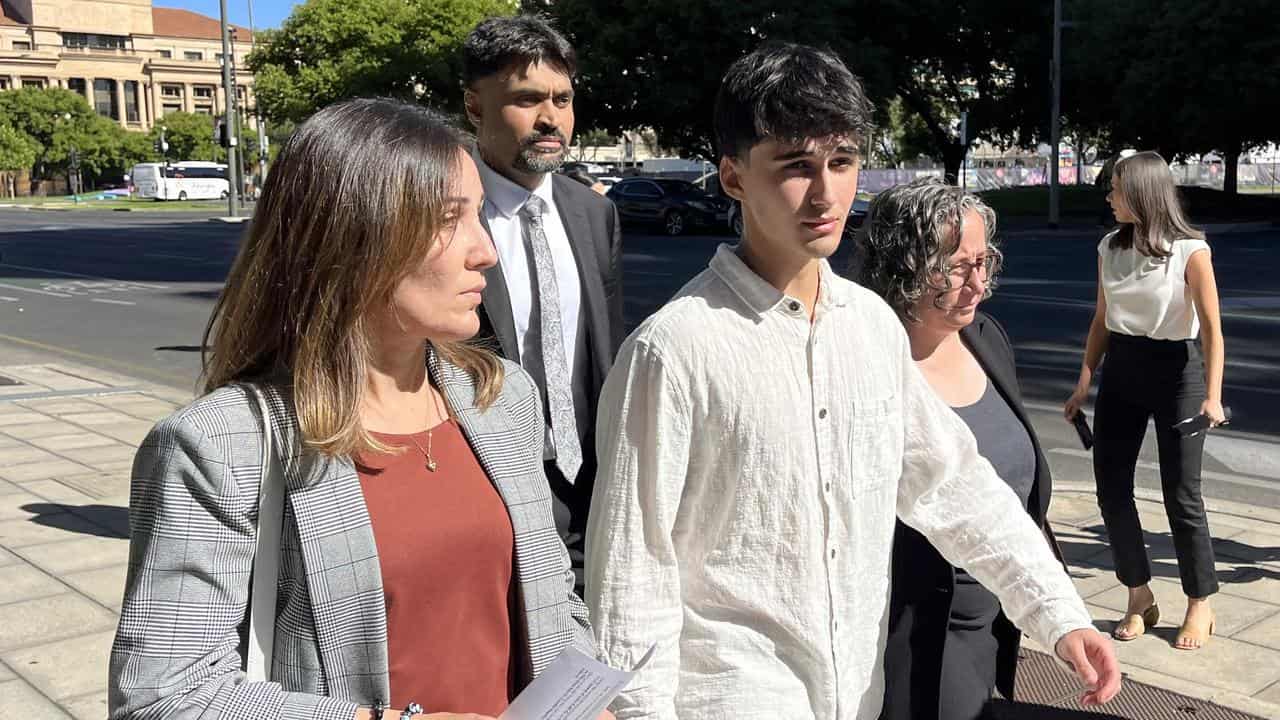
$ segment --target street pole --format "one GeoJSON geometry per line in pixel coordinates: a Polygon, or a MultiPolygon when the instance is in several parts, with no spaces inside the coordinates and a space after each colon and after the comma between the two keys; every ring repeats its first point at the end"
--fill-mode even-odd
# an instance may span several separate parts
{"type": "Polygon", "coordinates": [[[1054,0],[1053,55],[1051,67],[1052,81],[1052,101],[1050,135],[1049,215],[1048,222],[1049,227],[1056,228],[1060,221],[1059,173],[1061,62],[1062,0],[1054,0]]]}
{"type": "MultiPolygon", "coordinates": [[[[260,190],[266,179],[267,173],[268,147],[265,126],[258,104],[255,99],[254,106],[254,113],[258,134],[258,152],[259,156],[258,165],[258,179],[255,183],[255,189],[260,190]]],[[[256,47],[256,27],[254,23],[253,8],[253,0],[248,0],[248,13],[251,35],[250,39],[251,47],[256,47]]]]}
{"type": "Polygon", "coordinates": [[[224,109],[225,124],[228,137],[228,178],[229,182],[228,207],[230,217],[237,217],[237,209],[239,205],[239,192],[235,169],[235,149],[238,142],[238,125],[236,121],[236,90],[233,85],[231,74],[231,54],[227,16],[227,0],[220,0],[221,39],[223,55],[222,76],[226,105],[224,109]]]}

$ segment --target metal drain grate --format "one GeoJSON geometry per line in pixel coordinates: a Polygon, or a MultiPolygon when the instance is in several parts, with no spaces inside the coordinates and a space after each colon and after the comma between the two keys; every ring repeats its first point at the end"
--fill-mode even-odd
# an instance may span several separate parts
{"type": "Polygon", "coordinates": [[[999,720],[1108,720],[1116,718],[1141,720],[1264,720],[1259,717],[1126,679],[1119,694],[1104,707],[1087,709],[1079,704],[1079,689],[1074,679],[1059,667],[1049,655],[1024,649],[1020,655],[1016,689],[1017,703],[1001,703],[993,708],[992,717],[999,720]]]}

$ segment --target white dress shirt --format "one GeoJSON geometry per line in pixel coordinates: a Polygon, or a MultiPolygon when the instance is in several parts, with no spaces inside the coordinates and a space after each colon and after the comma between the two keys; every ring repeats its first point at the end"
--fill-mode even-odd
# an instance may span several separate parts
{"type": "Polygon", "coordinates": [[[1182,239],[1165,246],[1172,253],[1167,259],[1144,255],[1135,248],[1113,249],[1109,246],[1115,232],[1104,237],[1098,246],[1101,263],[1101,280],[1106,301],[1106,325],[1109,330],[1128,335],[1164,340],[1183,340],[1196,338],[1199,333],[1199,322],[1190,287],[1186,284],[1186,268],[1190,258],[1195,252],[1210,251],[1205,240],[1190,238],[1182,239]]]}
{"type": "Polygon", "coordinates": [[[821,290],[812,324],[803,302],[783,295],[752,272],[729,246],[720,247],[710,266],[626,340],[602,393],[597,428],[599,467],[586,538],[587,598],[601,651],[612,665],[629,668],[656,642],[655,656],[613,705],[618,718],[775,720],[876,718],[881,710],[890,564],[895,515],[926,535],[949,562],[967,568],[986,587],[995,588],[1010,620],[1050,648],[1068,631],[1092,626],[1083,602],[1015,494],[980,455],[963,421],[935,395],[914,366],[901,322],[881,299],[821,266],[821,290]]]}
{"type": "Polygon", "coordinates": [[[519,213],[531,195],[536,194],[545,202],[548,210],[544,217],[544,231],[553,257],[559,296],[565,357],[571,373],[575,366],[581,297],[580,277],[573,250],[553,197],[553,182],[551,174],[547,174],[532,193],[496,172],[476,154],[475,158],[486,196],[483,210],[497,253],[510,300],[518,348],[521,358],[527,357],[526,343],[531,317],[535,282],[532,275],[532,266],[526,250],[519,213]]]}

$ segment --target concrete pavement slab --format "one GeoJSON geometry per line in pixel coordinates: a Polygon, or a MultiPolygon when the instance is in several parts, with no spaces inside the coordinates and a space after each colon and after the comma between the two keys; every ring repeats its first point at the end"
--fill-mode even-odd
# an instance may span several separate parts
{"type": "Polygon", "coordinates": [[[110,445],[66,450],[59,452],[64,457],[99,470],[102,465],[114,465],[122,462],[131,462],[136,452],[136,448],[120,443],[110,445]]]}
{"type": "Polygon", "coordinates": [[[108,695],[104,690],[77,697],[60,700],[59,704],[77,720],[101,720],[107,716],[108,710],[108,695]]]}
{"type": "Polygon", "coordinates": [[[120,441],[94,433],[81,431],[76,433],[32,438],[26,441],[33,445],[55,452],[63,452],[69,450],[84,448],[118,445],[120,441]]]}
{"type": "Polygon", "coordinates": [[[124,422],[135,422],[137,418],[123,413],[99,408],[97,411],[64,415],[59,416],[59,420],[73,423],[90,428],[97,426],[114,425],[124,422]]]}
{"type": "Polygon", "coordinates": [[[63,583],[32,565],[25,563],[17,563],[0,568],[0,605],[47,597],[67,592],[69,588],[63,583]]]}
{"type": "Polygon", "coordinates": [[[1240,634],[1241,638],[1247,639],[1248,642],[1280,651],[1280,612],[1279,612],[1247,628],[1240,634]]]}
{"type": "Polygon", "coordinates": [[[104,533],[104,528],[89,522],[78,516],[65,510],[63,506],[53,503],[44,503],[51,512],[34,515],[30,520],[13,520],[0,522],[0,546],[12,549],[21,549],[27,546],[55,542],[73,537],[77,534],[100,535],[104,533]]]}
{"type": "MultiPolygon", "coordinates": [[[[5,428],[49,422],[55,419],[50,416],[13,406],[0,413],[0,428],[5,428]]],[[[4,408],[1,403],[0,408],[4,408]]]]}
{"type": "Polygon", "coordinates": [[[23,493],[28,492],[21,486],[6,480],[0,479],[0,496],[2,496],[17,493],[23,493]]]}
{"type": "MultiPolygon", "coordinates": [[[[1221,637],[1234,637],[1260,621],[1280,614],[1280,605],[1261,602],[1227,594],[1220,594],[1213,597],[1211,601],[1217,620],[1214,639],[1221,637]]],[[[1158,578],[1152,581],[1151,587],[1161,609],[1161,620],[1156,629],[1171,642],[1185,614],[1187,603],[1179,582],[1172,579],[1158,578]]],[[[1128,589],[1119,584],[1113,588],[1090,597],[1089,603],[1107,608],[1112,611],[1108,618],[1117,621],[1127,607],[1128,589]]],[[[1252,642],[1250,637],[1240,637],[1245,640],[1252,642]]]]}
{"type": "Polygon", "coordinates": [[[1220,592],[1259,601],[1280,604],[1280,570],[1263,566],[1219,560],[1217,564],[1220,584],[1220,592]]]}
{"type": "MultiPolygon", "coordinates": [[[[98,604],[76,593],[65,593],[59,595],[0,606],[0,651],[16,650],[31,646],[83,635],[87,633],[114,629],[117,620],[116,615],[98,604]]],[[[22,668],[13,668],[21,674],[22,668]]]]}
{"type": "Polygon", "coordinates": [[[37,462],[51,462],[59,459],[56,455],[45,450],[23,444],[0,448],[0,469],[13,466],[37,462]]]}
{"type": "Polygon", "coordinates": [[[45,479],[30,482],[22,485],[28,492],[39,496],[46,501],[74,505],[91,503],[96,499],[94,495],[85,493],[74,487],[66,484],[65,481],[45,479]]]}
{"type": "Polygon", "coordinates": [[[36,691],[32,686],[19,679],[0,683],[0,720],[69,720],[70,716],[50,700],[36,691]]]}
{"type": "MultiPolygon", "coordinates": [[[[65,477],[56,482],[77,493],[97,501],[107,501],[127,505],[129,497],[129,486],[130,482],[128,473],[117,469],[120,463],[103,463],[108,467],[102,472],[89,475],[65,477]]],[[[131,466],[131,461],[125,461],[126,466],[131,466]]]]}
{"type": "Polygon", "coordinates": [[[5,549],[0,548],[0,567],[5,567],[17,563],[25,562],[20,557],[5,549]]]}
{"type": "Polygon", "coordinates": [[[1190,652],[1173,649],[1171,643],[1176,627],[1160,629],[1129,642],[1115,644],[1118,658],[1122,664],[1140,667],[1207,686],[1253,696],[1280,680],[1280,651],[1224,637],[1215,636],[1200,650],[1190,652]]]}
{"type": "Polygon", "coordinates": [[[6,665],[0,662],[0,683],[17,678],[18,676],[6,665]]]}
{"type": "Polygon", "coordinates": [[[45,498],[33,494],[28,490],[20,487],[19,492],[0,495],[0,521],[19,519],[29,519],[34,513],[23,508],[30,505],[44,502],[45,498]]]}
{"type": "Polygon", "coordinates": [[[1222,538],[1215,533],[1215,553],[1222,556],[1252,563],[1280,568],[1280,535],[1276,534],[1252,531],[1245,531],[1228,538],[1222,538]]]}
{"type": "Polygon", "coordinates": [[[1277,682],[1260,693],[1256,695],[1257,699],[1273,704],[1278,710],[1272,717],[1280,717],[1280,682],[1277,682]]]}
{"type": "Polygon", "coordinates": [[[67,460],[56,459],[48,461],[32,462],[9,466],[0,466],[0,478],[21,484],[32,481],[56,478],[60,476],[69,476],[93,473],[96,469],[67,460]]]}
{"type": "Polygon", "coordinates": [[[15,672],[45,695],[55,700],[102,691],[114,633],[110,630],[4,653],[2,658],[15,672]]]}
{"type": "Polygon", "coordinates": [[[83,413],[98,412],[102,410],[101,406],[87,400],[71,400],[59,398],[16,400],[14,404],[35,411],[54,416],[61,416],[76,413],[83,413]]]}
{"type": "Polygon", "coordinates": [[[1083,563],[1070,565],[1069,572],[1077,591],[1083,599],[1088,599],[1098,594],[1122,586],[1113,571],[1108,565],[1083,563]]]}
{"type": "Polygon", "coordinates": [[[140,445],[153,426],[154,422],[140,421],[134,421],[111,426],[104,426],[98,430],[101,434],[106,435],[115,439],[135,446],[140,445]]]}
{"type": "Polygon", "coordinates": [[[87,432],[85,429],[73,424],[59,420],[6,426],[5,433],[14,437],[25,440],[37,437],[87,432]]]}
{"type": "MultiPolygon", "coordinates": [[[[111,387],[109,384],[88,379],[75,372],[60,369],[54,364],[44,364],[40,365],[12,366],[5,367],[4,374],[32,385],[38,386],[54,391],[107,389],[111,387]]],[[[94,375],[100,374],[95,370],[94,375]]]]}
{"type": "MultiPolygon", "coordinates": [[[[80,592],[117,612],[121,609],[124,585],[128,569],[126,565],[118,565],[99,569],[64,575],[61,578],[80,592]]],[[[0,573],[5,571],[1,568],[0,573]]]]}
{"type": "Polygon", "coordinates": [[[79,571],[121,565],[128,562],[128,540],[119,538],[90,536],[84,536],[76,539],[24,547],[19,550],[20,557],[53,575],[61,576],[79,571]]]}

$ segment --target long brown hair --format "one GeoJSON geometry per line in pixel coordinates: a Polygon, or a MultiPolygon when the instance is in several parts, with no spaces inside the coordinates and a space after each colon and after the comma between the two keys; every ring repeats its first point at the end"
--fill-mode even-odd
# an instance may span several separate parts
{"type": "MultiPolygon", "coordinates": [[[[443,222],[460,155],[469,147],[469,139],[435,111],[389,99],[355,99],[331,105],[312,116],[285,143],[263,189],[252,227],[245,237],[204,334],[203,378],[206,392],[235,381],[269,378],[290,384],[303,437],[308,445],[329,456],[382,448],[360,424],[360,409],[370,362],[371,314],[386,307],[396,286],[427,253],[443,222]]],[[[488,406],[502,389],[502,364],[491,352],[464,344],[433,343],[435,351],[470,374],[476,384],[478,405],[488,406]]]]}
{"type": "Polygon", "coordinates": [[[1168,164],[1157,152],[1146,151],[1136,153],[1117,162],[1113,174],[1113,188],[1121,193],[1135,221],[1131,223],[1124,223],[1112,237],[1110,247],[1116,249],[1136,248],[1141,254],[1165,259],[1171,255],[1170,243],[1181,239],[1190,238],[1204,240],[1204,234],[1189,223],[1184,211],[1168,164]]]}

